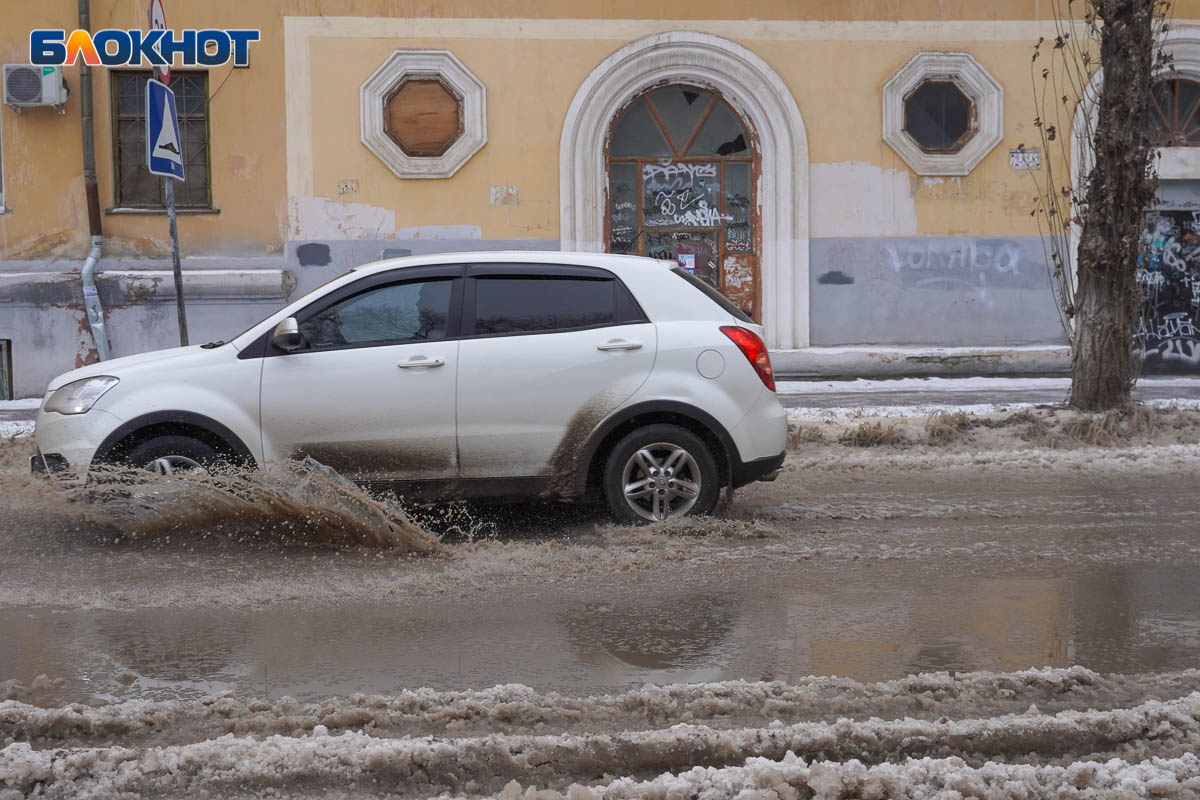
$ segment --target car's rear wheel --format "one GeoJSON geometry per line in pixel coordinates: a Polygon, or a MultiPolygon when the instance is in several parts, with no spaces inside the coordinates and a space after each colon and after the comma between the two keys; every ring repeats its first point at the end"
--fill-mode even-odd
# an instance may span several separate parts
{"type": "Polygon", "coordinates": [[[685,516],[711,514],[719,498],[719,473],[716,461],[710,449],[699,436],[679,426],[667,424],[654,424],[632,431],[618,442],[607,458],[603,478],[604,493],[611,514],[619,522],[642,524],[685,516]]]}
{"type": "Polygon", "coordinates": [[[223,465],[225,461],[220,452],[207,443],[191,437],[182,435],[160,435],[146,440],[131,448],[124,458],[129,465],[166,475],[179,474],[204,474],[223,465]]]}

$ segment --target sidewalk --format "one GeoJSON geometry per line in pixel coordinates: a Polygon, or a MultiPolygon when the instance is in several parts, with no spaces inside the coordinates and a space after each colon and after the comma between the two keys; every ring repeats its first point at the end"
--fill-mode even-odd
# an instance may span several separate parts
{"type": "Polygon", "coordinates": [[[878,379],[907,377],[1034,376],[1066,376],[1070,365],[1070,352],[1066,344],[999,347],[916,347],[870,346],[814,347],[796,350],[771,350],[770,356],[777,376],[784,378],[856,378],[878,379]]]}

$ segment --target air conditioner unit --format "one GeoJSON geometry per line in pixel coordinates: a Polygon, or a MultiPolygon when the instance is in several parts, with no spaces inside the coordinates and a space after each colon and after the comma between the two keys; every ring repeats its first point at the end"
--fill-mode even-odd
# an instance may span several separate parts
{"type": "Polygon", "coordinates": [[[61,66],[37,66],[25,64],[5,64],[3,68],[3,79],[4,103],[13,107],[18,113],[25,107],[53,106],[58,108],[61,114],[68,95],[68,90],[63,80],[61,66]]]}

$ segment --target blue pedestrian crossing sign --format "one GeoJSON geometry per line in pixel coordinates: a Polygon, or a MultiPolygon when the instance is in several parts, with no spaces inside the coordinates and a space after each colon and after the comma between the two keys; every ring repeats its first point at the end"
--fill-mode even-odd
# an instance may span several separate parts
{"type": "Polygon", "coordinates": [[[165,84],[150,78],[146,83],[147,157],[148,169],[152,174],[173,177],[182,181],[184,177],[184,167],[180,144],[180,137],[175,95],[165,84]]]}

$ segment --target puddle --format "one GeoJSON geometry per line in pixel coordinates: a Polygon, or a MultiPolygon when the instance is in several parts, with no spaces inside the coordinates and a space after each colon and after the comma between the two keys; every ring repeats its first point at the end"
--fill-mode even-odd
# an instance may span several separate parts
{"type": "Polygon", "coordinates": [[[1060,577],[952,579],[911,568],[884,573],[873,568],[842,573],[838,578],[783,570],[747,575],[745,583],[683,586],[643,585],[635,592],[597,581],[566,592],[548,585],[505,596],[492,593],[397,604],[353,602],[330,608],[269,608],[257,611],[163,609],[121,612],[0,609],[0,674],[28,685],[41,673],[61,682],[59,698],[195,698],[228,689],[240,696],[316,698],[357,693],[390,693],[418,687],[454,690],[520,682],[542,691],[594,692],[638,685],[739,679],[796,682],[813,673],[879,681],[923,671],[999,670],[1079,664],[1101,672],[1147,672],[1187,669],[1200,657],[1194,621],[1200,600],[1200,578],[1185,568],[1102,570],[1060,577]]]}

